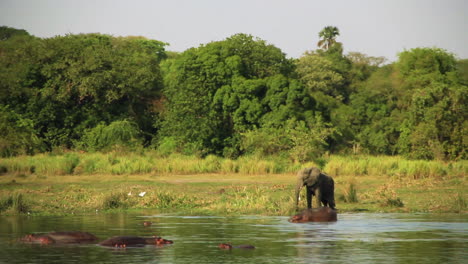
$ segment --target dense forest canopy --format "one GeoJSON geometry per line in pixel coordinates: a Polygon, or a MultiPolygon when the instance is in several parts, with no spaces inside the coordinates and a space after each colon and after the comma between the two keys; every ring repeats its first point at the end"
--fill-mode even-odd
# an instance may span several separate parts
{"type": "Polygon", "coordinates": [[[328,26],[319,33],[320,40],[316,49],[307,51],[298,59],[287,58],[281,50],[265,41],[246,34],[239,34],[178,53],[166,51],[166,43],[141,37],[117,37],[100,34],[84,34],[37,38],[23,30],[0,26],[0,156],[31,154],[62,148],[90,151],[107,151],[117,147],[132,150],[147,148],[157,149],[161,154],[180,153],[202,156],[212,154],[233,158],[243,155],[278,155],[300,162],[319,158],[324,152],[384,155],[402,155],[417,159],[435,159],[454,160],[467,158],[467,128],[468,60],[457,60],[453,54],[438,48],[418,48],[402,51],[396,63],[384,64],[386,59],[353,52],[343,54],[344,43],[338,42],[339,28],[328,26]]]}

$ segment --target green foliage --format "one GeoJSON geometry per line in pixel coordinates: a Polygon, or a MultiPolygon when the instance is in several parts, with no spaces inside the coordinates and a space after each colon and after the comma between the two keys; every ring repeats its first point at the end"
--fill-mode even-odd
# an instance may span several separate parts
{"type": "Polygon", "coordinates": [[[306,161],[315,160],[321,157],[325,153],[327,144],[326,140],[335,130],[328,124],[324,123],[321,117],[317,116],[309,125],[302,121],[296,122],[289,120],[286,125],[286,134],[290,140],[290,145],[291,147],[289,151],[292,159],[301,163],[306,161]]]}
{"type": "Polygon", "coordinates": [[[467,208],[468,208],[468,204],[466,200],[462,194],[460,193],[459,192],[455,198],[455,199],[453,207],[454,211],[461,213],[462,212],[466,212],[467,208]]]}
{"type": "Polygon", "coordinates": [[[377,154],[385,154],[390,155],[395,153],[395,148],[396,142],[399,136],[399,130],[398,128],[401,124],[400,120],[394,114],[397,107],[396,102],[398,99],[395,93],[395,87],[393,79],[394,69],[393,65],[388,65],[375,70],[368,79],[360,84],[355,93],[351,94],[349,107],[344,109],[348,111],[340,115],[346,118],[344,123],[348,124],[349,132],[352,136],[350,137],[354,147],[354,154],[360,153],[377,154]]]}
{"type": "Polygon", "coordinates": [[[127,194],[122,192],[118,192],[120,193],[112,193],[104,197],[102,208],[105,210],[114,209],[120,209],[118,208],[124,209],[128,207],[129,206],[128,201],[127,194]]]}
{"type": "Polygon", "coordinates": [[[50,150],[57,146],[72,147],[74,141],[79,140],[87,128],[96,126],[102,122],[108,123],[127,118],[134,120],[145,133],[145,140],[149,140],[155,129],[152,124],[157,113],[152,104],[159,99],[162,82],[162,76],[159,69],[159,63],[165,56],[164,49],[165,43],[138,37],[115,37],[97,34],[81,34],[54,37],[46,39],[37,39],[30,37],[15,37],[0,42],[0,49],[2,53],[0,60],[0,104],[8,106],[11,110],[25,118],[33,120],[35,135],[44,141],[50,150]]]}
{"type": "Polygon", "coordinates": [[[326,50],[327,50],[336,43],[336,42],[335,38],[340,35],[339,30],[337,27],[333,26],[326,26],[325,28],[320,31],[318,35],[322,39],[317,43],[318,47],[322,48],[326,50]]]}
{"type": "Polygon", "coordinates": [[[205,155],[209,153],[224,154],[234,156],[239,152],[240,144],[239,139],[240,133],[261,127],[265,124],[278,124],[297,114],[307,112],[304,108],[309,102],[299,84],[287,77],[291,73],[292,65],[281,51],[275,47],[267,44],[263,41],[244,34],[237,34],[223,41],[209,43],[205,46],[189,49],[173,60],[165,61],[166,76],[164,93],[167,99],[167,110],[164,114],[165,119],[162,124],[161,130],[162,138],[171,137],[176,141],[176,145],[181,147],[181,151],[190,154],[205,155]]]}
{"type": "Polygon", "coordinates": [[[0,200],[0,212],[5,211],[10,209],[13,213],[14,214],[19,214],[26,213],[29,211],[30,207],[28,203],[25,200],[22,193],[14,193],[14,194],[4,197],[0,200]]]}
{"type": "Polygon", "coordinates": [[[386,184],[382,186],[377,190],[377,195],[378,195],[381,206],[396,207],[404,207],[404,203],[402,201],[400,197],[398,197],[394,189],[389,185],[386,184]]]}
{"type": "MultiPolygon", "coordinates": [[[[297,67],[296,71],[300,80],[304,85],[309,94],[314,100],[314,110],[321,113],[324,121],[331,124],[335,128],[334,133],[327,138],[328,148],[334,150],[346,145],[348,138],[352,138],[352,133],[348,131],[350,126],[349,120],[346,120],[346,116],[341,113],[347,106],[351,92],[349,82],[350,70],[351,64],[350,60],[343,55],[343,49],[341,43],[336,43],[325,51],[321,50],[313,52],[306,52],[296,63],[297,67]]],[[[344,111],[349,113],[349,110],[344,111]]]]}
{"type": "Polygon", "coordinates": [[[397,68],[402,80],[401,92],[403,96],[400,107],[405,111],[402,115],[405,119],[400,128],[401,134],[398,140],[399,151],[413,158],[432,159],[466,159],[467,144],[462,135],[466,135],[467,114],[466,107],[468,96],[467,86],[462,83],[456,72],[456,61],[453,55],[441,49],[418,48],[410,51],[401,52],[397,68]]]}
{"type": "Polygon", "coordinates": [[[314,52],[306,52],[297,62],[297,71],[302,81],[309,90],[309,92],[315,94],[319,93],[330,98],[331,103],[327,103],[332,105],[334,100],[340,102],[344,100],[344,93],[340,90],[343,86],[345,78],[335,67],[332,60],[324,56],[320,53],[314,52]]]}
{"type": "Polygon", "coordinates": [[[268,156],[279,155],[279,153],[285,153],[292,161],[303,162],[313,160],[318,158],[325,153],[327,143],[326,139],[333,133],[334,129],[327,124],[323,122],[321,117],[319,116],[308,123],[304,121],[298,121],[294,119],[288,119],[283,127],[276,128],[274,127],[264,127],[260,129],[252,130],[242,134],[242,148],[246,153],[257,154],[263,156],[268,156]]]}
{"type": "Polygon", "coordinates": [[[357,203],[358,201],[357,191],[356,187],[356,183],[353,181],[347,185],[347,187],[338,198],[340,200],[346,203],[357,203]]]}
{"type": "MultiPolygon", "coordinates": [[[[76,148],[91,151],[134,150],[144,147],[156,148],[159,155],[166,158],[175,153],[199,157],[212,154],[235,159],[245,155],[268,157],[273,155],[299,162],[323,159],[323,153],[343,153],[385,155],[402,155],[414,159],[462,160],[467,158],[467,62],[439,48],[418,48],[401,52],[398,62],[382,66],[386,59],[353,52],[343,55],[343,44],[336,41],[339,29],[328,25],[319,33],[321,49],[306,52],[297,60],[288,59],[281,50],[265,41],[246,34],[239,34],[178,53],[164,51],[166,43],[141,37],[116,37],[100,34],[73,34],[42,39],[29,35],[27,31],[0,26],[0,156],[5,157],[76,148]]],[[[118,173],[153,170],[146,163],[137,165],[127,159],[136,168],[128,169],[122,165],[108,164],[112,171],[118,173]]],[[[74,161],[64,162],[56,160],[51,171],[74,173],[74,161]]],[[[89,159],[79,170],[94,171],[97,163],[89,159]]],[[[40,169],[40,165],[32,163],[31,167],[23,166],[21,170],[40,169]]]]}
{"type": "Polygon", "coordinates": [[[241,146],[242,150],[246,153],[253,154],[257,154],[261,156],[269,156],[277,154],[288,150],[289,146],[289,140],[283,129],[276,128],[270,127],[265,127],[265,128],[248,131],[242,134],[241,146]]]}
{"type": "Polygon", "coordinates": [[[102,123],[92,129],[86,130],[79,144],[82,148],[88,151],[107,151],[115,149],[119,149],[136,150],[137,148],[142,146],[142,135],[136,123],[126,120],[115,121],[108,125],[102,123]]]}
{"type": "Polygon", "coordinates": [[[171,137],[165,137],[160,141],[158,146],[157,149],[158,153],[159,153],[164,156],[168,156],[173,153],[178,152],[178,147],[175,138],[171,137]]]}
{"type": "Polygon", "coordinates": [[[34,129],[34,124],[32,120],[25,118],[11,110],[7,107],[0,105],[0,131],[3,131],[0,135],[0,157],[6,157],[24,154],[34,154],[43,151],[44,147],[40,138],[38,138],[34,129]]]}
{"type": "Polygon", "coordinates": [[[13,37],[17,37],[30,36],[30,34],[25,30],[13,28],[5,26],[0,26],[0,41],[4,41],[9,39],[13,37]]]}
{"type": "Polygon", "coordinates": [[[464,60],[459,60],[457,63],[457,70],[461,80],[464,85],[468,85],[468,59],[462,59],[464,60]]]}

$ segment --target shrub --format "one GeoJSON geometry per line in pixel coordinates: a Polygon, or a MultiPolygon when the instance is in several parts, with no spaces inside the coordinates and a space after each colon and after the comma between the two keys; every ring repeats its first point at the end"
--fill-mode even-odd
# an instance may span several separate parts
{"type": "Polygon", "coordinates": [[[104,198],[103,205],[103,209],[111,209],[126,208],[128,207],[127,200],[127,196],[125,193],[121,192],[119,193],[112,193],[104,198]]]}
{"type": "Polygon", "coordinates": [[[458,193],[456,199],[455,197],[454,207],[456,208],[454,208],[456,212],[466,212],[467,208],[467,204],[466,200],[462,194],[458,193]]]}
{"type": "Polygon", "coordinates": [[[28,212],[29,208],[29,206],[23,197],[24,196],[20,193],[15,193],[15,194],[8,196],[1,200],[0,201],[0,212],[5,211],[11,208],[13,212],[19,214],[28,212]]]}
{"type": "Polygon", "coordinates": [[[41,139],[37,137],[36,132],[34,129],[33,121],[25,118],[4,106],[0,106],[0,131],[2,131],[0,134],[0,157],[7,157],[25,154],[33,154],[44,150],[44,145],[41,139]]]}
{"type": "Polygon", "coordinates": [[[354,182],[350,182],[348,185],[348,188],[344,189],[343,194],[338,198],[342,201],[346,203],[358,203],[357,190],[354,182]]]}
{"type": "Polygon", "coordinates": [[[164,137],[159,144],[157,148],[158,153],[163,156],[168,156],[172,153],[178,152],[177,151],[177,147],[178,149],[177,142],[174,137],[164,137]]]}
{"type": "Polygon", "coordinates": [[[115,121],[108,125],[102,123],[93,128],[86,131],[85,132],[80,142],[75,143],[78,147],[90,151],[110,151],[110,150],[122,148],[130,150],[136,150],[137,148],[142,146],[142,135],[136,123],[126,120],[122,120],[120,121],[115,121]]]}
{"type": "Polygon", "coordinates": [[[395,190],[391,189],[392,188],[388,185],[386,184],[382,186],[377,190],[377,194],[379,198],[381,206],[400,207],[404,207],[404,204],[402,200],[398,197],[397,196],[395,190]]]}

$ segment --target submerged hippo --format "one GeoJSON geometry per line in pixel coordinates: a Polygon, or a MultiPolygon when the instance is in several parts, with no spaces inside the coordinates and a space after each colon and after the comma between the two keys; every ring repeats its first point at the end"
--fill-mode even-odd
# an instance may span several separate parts
{"type": "Polygon", "coordinates": [[[255,249],[255,246],[251,245],[238,245],[234,246],[230,244],[226,243],[220,243],[218,247],[222,249],[230,249],[234,248],[249,249],[255,249]]]}
{"type": "Polygon", "coordinates": [[[53,232],[47,233],[47,235],[59,243],[90,243],[96,241],[98,238],[94,235],[90,233],[86,232],[72,231],[67,231],[63,232],[53,232]]]}
{"type": "Polygon", "coordinates": [[[37,243],[43,244],[64,243],[90,243],[96,241],[97,237],[92,234],[87,232],[73,231],[67,231],[63,232],[51,232],[44,234],[32,234],[24,236],[21,240],[22,242],[37,243]]]}
{"type": "Polygon", "coordinates": [[[55,240],[54,240],[50,237],[46,235],[32,234],[30,234],[25,236],[20,239],[21,242],[30,243],[47,244],[51,244],[55,243],[55,240]]]}
{"type": "Polygon", "coordinates": [[[164,239],[160,237],[152,237],[148,238],[135,236],[116,236],[111,238],[110,238],[103,241],[99,243],[99,245],[104,246],[123,248],[131,246],[131,247],[135,247],[147,245],[158,245],[173,244],[173,241],[164,239]]]}
{"type": "Polygon", "coordinates": [[[311,222],[330,222],[337,221],[337,211],[329,207],[320,207],[318,208],[306,209],[299,214],[292,216],[289,220],[289,221],[294,223],[311,222]]]}

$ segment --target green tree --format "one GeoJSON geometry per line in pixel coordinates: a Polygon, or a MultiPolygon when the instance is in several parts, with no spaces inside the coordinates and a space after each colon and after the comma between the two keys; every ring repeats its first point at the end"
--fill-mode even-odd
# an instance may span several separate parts
{"type": "Polygon", "coordinates": [[[393,147],[396,127],[391,126],[394,120],[390,117],[395,106],[393,78],[393,69],[392,65],[380,66],[385,62],[385,58],[381,57],[373,57],[357,52],[350,52],[346,56],[350,63],[349,71],[347,73],[349,101],[339,106],[336,110],[332,112],[334,123],[341,133],[340,141],[338,145],[342,147],[348,148],[352,146],[353,153],[393,154],[393,147]]]}
{"type": "Polygon", "coordinates": [[[165,86],[164,93],[166,100],[164,119],[161,129],[162,142],[166,142],[165,138],[170,137],[177,142],[178,148],[189,153],[197,153],[203,155],[209,153],[223,154],[229,156],[235,156],[239,154],[240,148],[240,134],[252,130],[265,126],[279,126],[292,116],[296,116],[300,119],[307,115],[307,108],[311,103],[311,99],[304,90],[300,83],[290,78],[292,73],[293,65],[278,48],[268,44],[264,41],[245,34],[237,34],[223,41],[214,42],[195,48],[189,49],[173,60],[169,60],[164,63],[165,75],[165,86]]]}
{"type": "Polygon", "coordinates": [[[457,72],[455,57],[446,51],[438,48],[418,48],[400,53],[397,65],[398,73],[401,79],[401,85],[398,92],[402,95],[398,103],[399,107],[403,110],[405,119],[400,128],[401,132],[398,142],[399,151],[414,158],[435,159],[466,159],[467,143],[465,139],[467,132],[467,104],[468,86],[462,82],[457,72]]]}
{"type": "Polygon", "coordinates": [[[315,103],[313,110],[319,113],[323,118],[324,122],[329,123],[335,128],[330,136],[327,140],[329,150],[338,150],[346,146],[346,142],[350,136],[348,131],[349,125],[343,117],[341,113],[349,111],[345,109],[352,91],[350,88],[351,74],[351,62],[347,57],[343,55],[343,48],[341,43],[335,43],[326,50],[318,50],[311,52],[307,52],[301,57],[296,62],[298,77],[306,88],[315,103]]]}
{"type": "Polygon", "coordinates": [[[321,38],[317,44],[319,48],[321,48],[325,50],[327,50],[331,47],[336,43],[336,37],[340,35],[339,30],[337,27],[333,26],[326,26],[325,28],[320,31],[318,35],[321,38]]]}
{"type": "Polygon", "coordinates": [[[466,85],[468,85],[468,59],[462,59],[464,60],[459,60],[457,63],[457,68],[458,72],[463,84],[466,85]]]}
{"type": "Polygon", "coordinates": [[[106,125],[102,123],[91,129],[87,129],[77,144],[81,148],[90,151],[106,151],[118,149],[134,150],[142,146],[142,134],[136,123],[126,120],[119,120],[106,125]]]}
{"type": "Polygon", "coordinates": [[[275,127],[267,126],[245,132],[241,134],[242,138],[242,148],[248,154],[254,154],[264,156],[268,156],[279,155],[295,162],[303,162],[312,160],[316,160],[322,156],[326,151],[328,146],[326,140],[334,131],[330,124],[325,123],[320,115],[304,120],[298,120],[294,118],[289,119],[280,127],[275,127]]]}
{"type": "Polygon", "coordinates": [[[26,30],[13,28],[5,26],[0,26],[0,41],[4,41],[10,39],[10,38],[19,36],[22,37],[29,37],[30,35],[26,30]]]}
{"type": "Polygon", "coordinates": [[[73,142],[78,141],[86,129],[92,128],[103,122],[107,124],[117,120],[127,119],[134,120],[143,131],[148,141],[155,130],[152,125],[156,114],[153,106],[154,102],[159,100],[162,86],[162,76],[159,69],[159,63],[165,57],[164,49],[165,43],[140,37],[115,37],[98,34],[82,34],[53,37],[47,39],[25,38],[11,38],[0,42],[1,51],[0,62],[0,102],[16,113],[32,121],[37,136],[43,139],[49,150],[55,146],[73,147],[73,142]]]}
{"type": "Polygon", "coordinates": [[[34,123],[32,120],[25,118],[4,106],[0,106],[0,131],[3,131],[0,134],[0,157],[6,157],[23,154],[34,154],[44,150],[41,139],[36,136],[36,132],[33,127],[34,123]]]}

